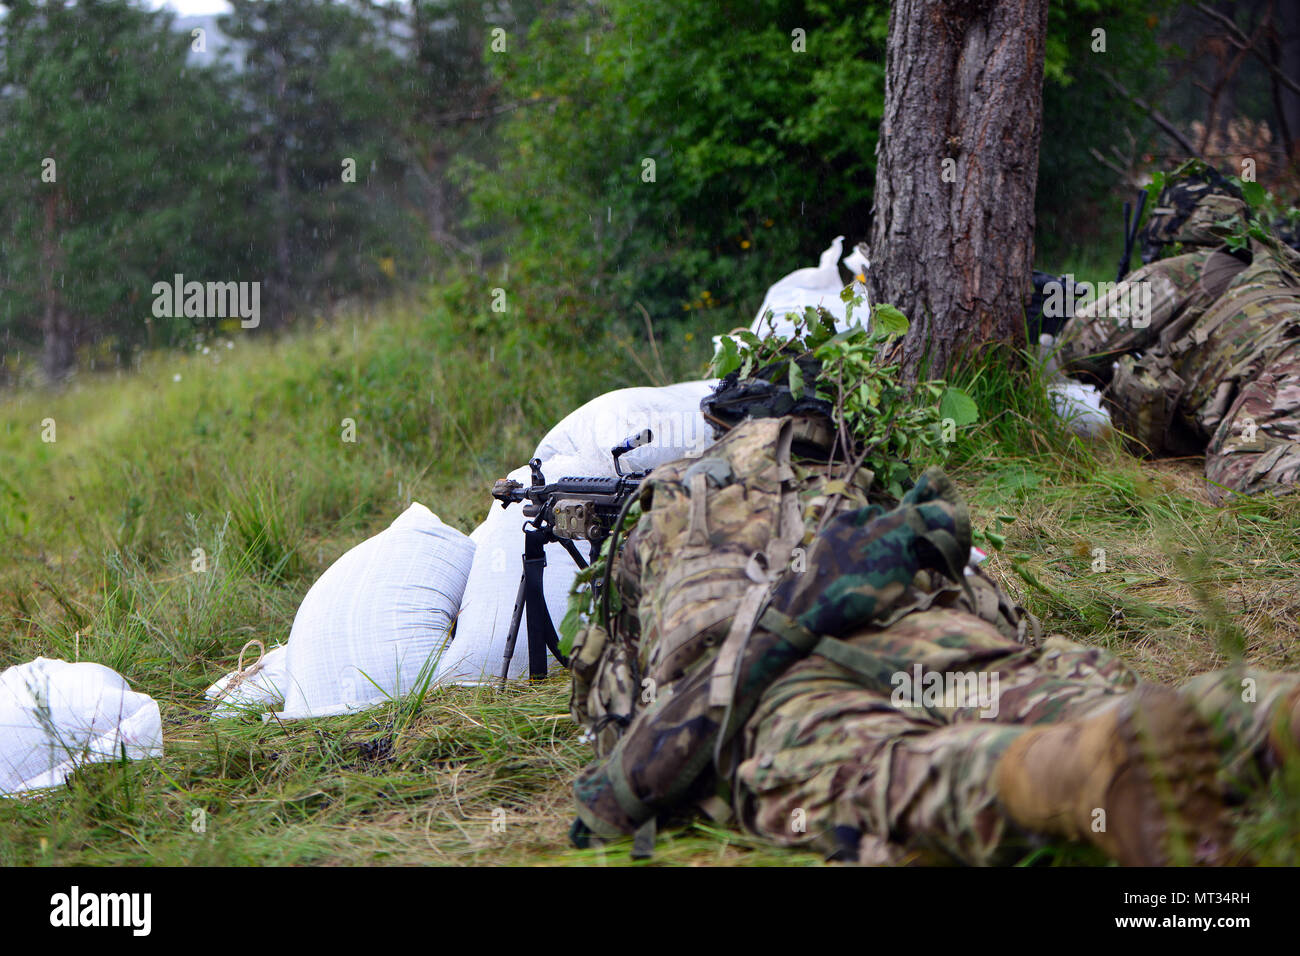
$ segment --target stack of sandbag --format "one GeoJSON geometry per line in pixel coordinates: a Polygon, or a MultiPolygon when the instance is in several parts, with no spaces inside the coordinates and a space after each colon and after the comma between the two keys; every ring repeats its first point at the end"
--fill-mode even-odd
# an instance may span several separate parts
{"type": "MultiPolygon", "coordinates": [[[[647,428],[655,435],[651,443],[625,454],[620,462],[624,471],[639,471],[701,451],[713,442],[712,431],[700,413],[699,401],[710,393],[716,382],[696,381],[659,388],[645,387],[616,390],[592,400],[565,418],[542,439],[535,452],[548,481],[568,476],[595,477],[615,475],[610,449],[631,435],[647,428]]],[[[455,638],[440,661],[436,679],[448,683],[478,683],[500,677],[503,651],[522,573],[523,525],[522,504],[503,508],[495,503],[482,524],[470,535],[476,548],[458,619],[455,638]]],[[[557,629],[566,609],[569,592],[578,567],[560,544],[548,544],[543,588],[548,609],[557,629]]],[[[522,622],[508,677],[521,678],[527,675],[527,624],[522,622]]],[[[531,473],[525,465],[507,476],[528,485],[531,473]]],[[[581,553],[587,557],[586,542],[578,542],[581,553]]]]}
{"type": "Polygon", "coordinates": [[[414,503],[386,529],[343,554],[313,585],[299,607],[287,645],[268,652],[255,674],[232,672],[208,690],[207,696],[218,701],[214,718],[250,711],[275,711],[281,719],[326,716],[362,709],[399,697],[432,680],[462,598],[474,553],[472,539],[445,524],[423,504],[414,503]]]}
{"type": "Polygon", "coordinates": [[[31,662],[6,668],[0,675],[0,794],[12,794],[64,785],[67,776],[82,763],[113,761],[125,756],[133,760],[162,756],[163,744],[159,705],[146,694],[132,691],[123,677],[104,665],[88,662],[73,663],[39,657],[31,662]]]}

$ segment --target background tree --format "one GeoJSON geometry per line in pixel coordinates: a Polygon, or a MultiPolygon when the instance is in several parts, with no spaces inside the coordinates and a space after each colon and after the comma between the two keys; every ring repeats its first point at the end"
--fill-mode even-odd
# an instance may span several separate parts
{"type": "Polygon", "coordinates": [[[466,164],[490,162],[496,142],[494,132],[498,118],[520,107],[519,103],[501,101],[501,82],[493,73],[489,61],[496,57],[517,55],[523,38],[536,15],[535,3],[486,4],[476,0],[410,0],[408,5],[383,8],[390,21],[390,33],[404,51],[399,69],[388,81],[396,105],[391,143],[408,171],[408,200],[427,228],[430,239],[452,258],[478,266],[482,255],[479,246],[462,233],[466,210],[465,191],[453,168],[466,164]]]}
{"type": "MultiPolygon", "coordinates": [[[[672,335],[717,331],[749,320],[769,282],[815,258],[834,234],[858,241],[870,227],[890,16],[888,0],[659,0],[501,0],[234,0],[232,16],[208,20],[208,53],[190,51],[190,25],[142,9],[142,0],[14,1],[0,23],[0,144],[8,161],[0,185],[0,377],[11,378],[36,348],[55,377],[81,361],[125,360],[139,345],[169,345],[206,332],[207,319],[154,320],[147,309],[151,282],[181,272],[203,280],[262,280],[264,325],[322,313],[334,301],[433,281],[463,292],[468,311],[481,301],[484,263],[510,291],[511,315],[564,331],[614,323],[687,319],[672,335]],[[40,162],[58,161],[57,181],[40,181],[40,162]],[[217,50],[229,56],[230,69],[209,69],[217,50]],[[343,159],[355,162],[356,183],[343,182],[343,159]]],[[[1265,185],[1297,184],[1294,163],[1294,5],[1277,1],[1059,0],[1051,4],[1044,42],[1044,134],[1034,206],[1040,268],[1097,278],[1112,274],[1119,249],[1119,206],[1150,173],[1178,158],[1169,126],[1224,168],[1255,157],[1265,185]]],[[[998,156],[1035,165],[1020,128],[1003,128],[1010,145],[993,147],[972,118],[1002,96],[999,63],[1007,39],[989,32],[1001,2],[904,3],[895,14],[927,7],[942,14],[941,52],[968,67],[953,89],[976,105],[935,119],[971,141],[951,153],[946,141],[924,147],[957,163],[947,195],[931,194],[908,158],[888,181],[916,191],[909,218],[948,210],[955,229],[989,190],[1006,188],[998,156]]],[[[913,234],[876,248],[878,282],[929,270],[936,288],[959,267],[967,271],[1024,247],[997,235],[976,254],[971,241],[918,267],[913,234]]],[[[989,199],[988,214],[1028,229],[1031,219],[989,199]]],[[[472,321],[497,336],[511,323],[489,316],[472,321]]]]}
{"type": "Polygon", "coordinates": [[[830,238],[868,210],[880,105],[887,3],[761,0],[757,3],[615,0],[605,3],[548,4],[518,50],[488,58],[502,80],[504,102],[523,104],[507,116],[495,162],[481,164],[472,184],[479,216],[504,228],[488,255],[508,259],[516,286],[535,276],[537,317],[576,311],[590,323],[638,316],[637,302],[656,318],[735,308],[752,312],[772,278],[816,255],[830,238]]]}
{"type": "Polygon", "coordinates": [[[247,175],[242,157],[212,152],[208,142],[229,134],[232,114],[208,73],[187,66],[189,38],[170,30],[170,16],[145,11],[118,0],[84,0],[75,4],[19,2],[9,3],[0,51],[0,153],[6,160],[0,187],[0,322],[8,337],[40,340],[43,370],[50,379],[59,380],[72,368],[78,345],[109,334],[121,353],[140,343],[173,341],[174,324],[151,317],[151,284],[176,272],[202,274],[220,261],[217,224],[228,214],[232,191],[247,175]]]}
{"type": "Polygon", "coordinates": [[[221,20],[222,29],[242,48],[243,67],[234,79],[244,117],[239,143],[258,171],[251,214],[268,247],[261,268],[264,304],[274,325],[319,300],[335,299],[368,287],[395,272],[399,250],[410,250],[411,222],[397,210],[403,163],[384,142],[390,131],[392,103],[374,77],[395,72],[398,56],[380,18],[367,9],[321,0],[232,0],[233,13],[221,20]]]}
{"type": "Polygon", "coordinates": [[[958,359],[987,344],[1017,345],[1024,341],[1023,308],[1033,264],[1034,202],[1042,118],[1042,90],[1048,0],[894,0],[891,16],[870,245],[873,260],[870,278],[877,301],[892,302],[912,320],[901,346],[904,374],[945,374],[958,359]]]}

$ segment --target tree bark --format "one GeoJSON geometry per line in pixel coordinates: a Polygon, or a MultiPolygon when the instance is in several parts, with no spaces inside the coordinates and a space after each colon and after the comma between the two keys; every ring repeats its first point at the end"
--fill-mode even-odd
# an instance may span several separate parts
{"type": "Polygon", "coordinates": [[[870,246],[873,301],[893,303],[908,316],[912,324],[900,347],[905,378],[945,375],[960,358],[990,343],[1024,344],[1024,302],[1031,289],[1035,192],[1042,119],[1042,87],[1048,0],[893,0],[886,60],[885,108],[877,149],[877,172],[870,246]]]}
{"type": "Polygon", "coordinates": [[[76,328],[62,299],[60,283],[64,260],[58,229],[58,211],[61,196],[52,186],[43,197],[44,226],[41,244],[41,259],[42,337],[43,341],[42,368],[47,379],[51,384],[60,382],[73,370],[76,358],[76,328]]]}

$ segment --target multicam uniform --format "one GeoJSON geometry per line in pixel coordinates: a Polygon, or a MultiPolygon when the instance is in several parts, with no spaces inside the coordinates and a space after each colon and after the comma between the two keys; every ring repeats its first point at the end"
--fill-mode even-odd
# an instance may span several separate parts
{"type": "MultiPolygon", "coordinates": [[[[1060,357],[1063,370],[1108,382],[1105,396],[1115,412],[1116,424],[1152,454],[1189,454],[1205,450],[1209,493],[1217,503],[1231,490],[1251,495],[1267,488],[1280,491],[1300,481],[1300,261],[1289,247],[1252,240],[1240,257],[1210,246],[1214,237],[1184,227],[1184,246],[1198,247],[1190,238],[1199,237],[1208,244],[1193,251],[1151,263],[1070,319],[1061,336],[1060,357]],[[1150,286],[1150,313],[1138,320],[1127,314],[1141,284],[1150,286]]],[[[1224,214],[1225,197],[1213,197],[1196,210],[1201,217],[1224,214]]]]}
{"type": "MultiPolygon", "coordinates": [[[[1030,619],[976,568],[963,573],[971,537],[964,507],[942,474],[929,471],[894,509],[872,504],[872,475],[863,469],[846,481],[828,478],[827,467],[791,457],[791,418],[744,421],[697,460],[683,460],[656,468],[644,485],[642,517],[616,560],[612,578],[621,602],[610,634],[597,625],[582,631],[573,651],[573,717],[592,734],[598,758],[574,784],[580,823],[575,834],[617,835],[693,805],[782,845],[805,846],[843,858],[882,863],[917,856],[982,864],[1012,861],[1027,848],[1030,835],[1014,826],[998,804],[992,769],[1012,742],[1032,726],[1080,717],[1136,688],[1138,677],[1107,653],[1053,637],[1039,642],[1030,619]],[[996,691],[988,696],[899,696],[900,675],[955,677],[996,691]]],[[[1182,691],[1219,735],[1225,772],[1244,774],[1264,749],[1272,706],[1300,684],[1300,676],[1222,673],[1200,677],[1182,691]],[[1255,703],[1242,701],[1241,677],[1256,678],[1255,703]]]]}

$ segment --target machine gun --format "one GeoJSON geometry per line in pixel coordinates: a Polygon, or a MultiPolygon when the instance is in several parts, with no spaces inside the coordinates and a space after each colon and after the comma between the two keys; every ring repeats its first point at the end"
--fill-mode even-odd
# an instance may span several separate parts
{"type": "Polygon", "coordinates": [[[647,472],[623,472],[619,458],[633,449],[649,443],[654,437],[648,428],[629,437],[611,450],[616,477],[564,477],[548,483],[536,458],[530,461],[531,479],[529,486],[510,479],[497,479],[491,493],[504,507],[523,501],[524,537],[523,570],[505,646],[501,678],[503,688],[514,653],[521,622],[527,614],[530,680],[546,678],[548,649],[564,667],[569,664],[559,649],[558,638],[545,601],[542,583],[546,563],[545,544],[558,541],[582,569],[597,557],[604,542],[614,530],[626,503],[634,496],[647,472]],[[583,539],[589,543],[589,558],[584,560],[575,542],[583,539]]]}

